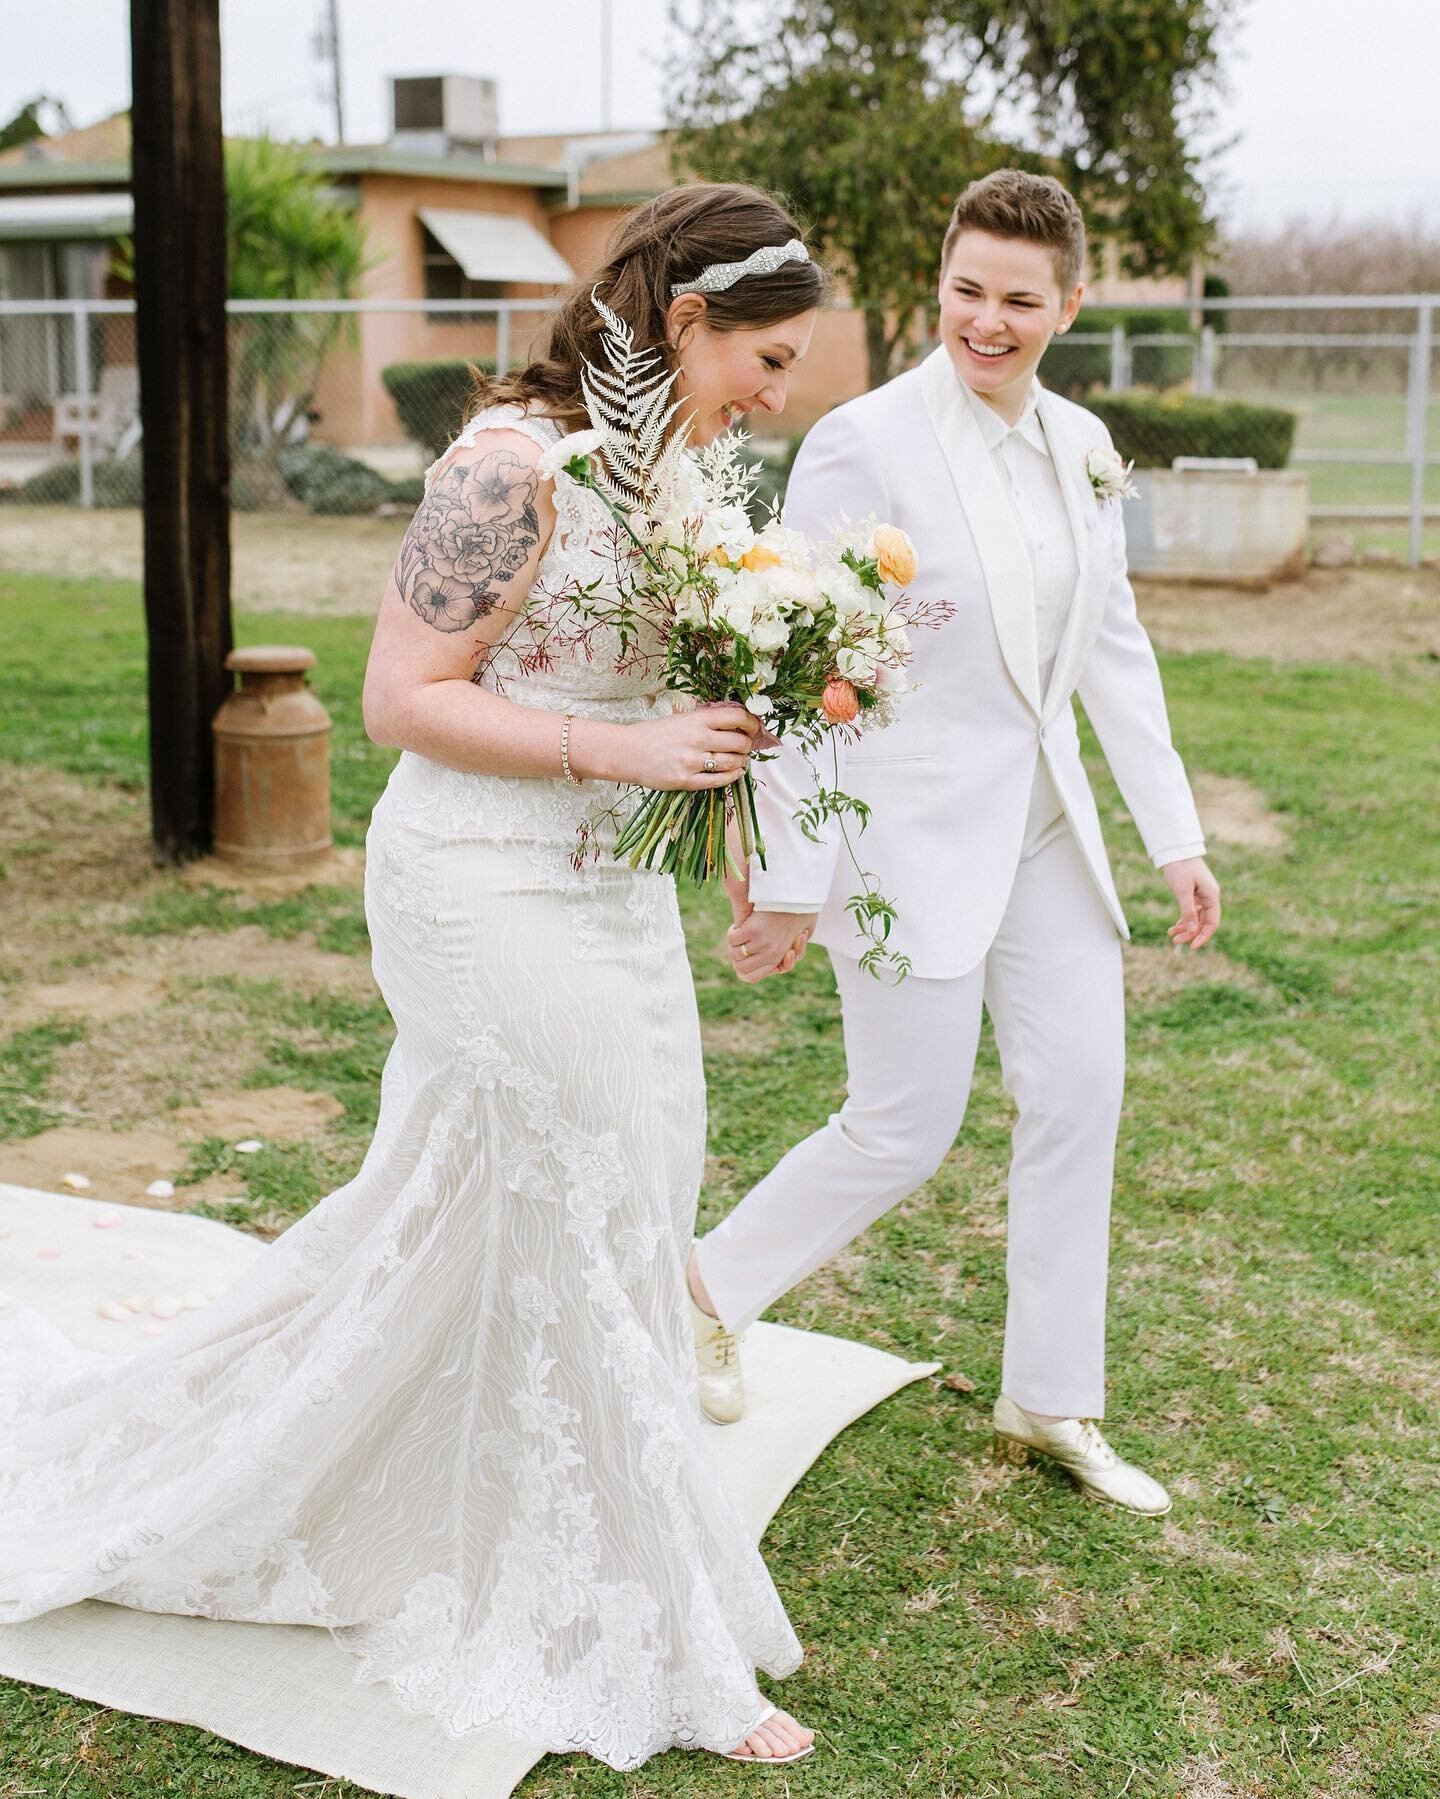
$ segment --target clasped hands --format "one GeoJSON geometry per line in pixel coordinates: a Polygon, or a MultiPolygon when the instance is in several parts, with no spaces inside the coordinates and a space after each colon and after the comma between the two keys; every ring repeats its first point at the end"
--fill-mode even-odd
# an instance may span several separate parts
{"type": "Polygon", "coordinates": [[[819,914],[756,910],[749,899],[748,877],[726,876],[724,886],[731,905],[733,921],[725,939],[737,977],[752,985],[771,975],[787,973],[803,958],[819,914]]]}

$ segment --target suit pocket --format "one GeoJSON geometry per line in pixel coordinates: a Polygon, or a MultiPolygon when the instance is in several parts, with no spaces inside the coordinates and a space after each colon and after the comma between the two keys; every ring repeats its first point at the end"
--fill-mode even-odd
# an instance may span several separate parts
{"type": "Polygon", "coordinates": [[[933,767],[938,763],[935,754],[900,754],[896,755],[874,754],[862,757],[852,756],[848,759],[847,768],[859,773],[879,769],[891,769],[909,767],[933,767]]]}

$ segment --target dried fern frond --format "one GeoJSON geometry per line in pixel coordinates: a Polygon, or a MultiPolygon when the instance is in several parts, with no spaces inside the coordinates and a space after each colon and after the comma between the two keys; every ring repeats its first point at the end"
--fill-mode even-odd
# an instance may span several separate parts
{"type": "Polygon", "coordinates": [[[592,302],[607,327],[601,342],[607,368],[586,360],[581,380],[582,392],[593,427],[603,435],[596,457],[596,482],[604,493],[627,512],[655,516],[660,512],[687,443],[688,427],[675,431],[666,445],[665,434],[682,402],[670,398],[676,373],[665,370],[657,350],[636,350],[633,329],[592,291],[592,302]]]}

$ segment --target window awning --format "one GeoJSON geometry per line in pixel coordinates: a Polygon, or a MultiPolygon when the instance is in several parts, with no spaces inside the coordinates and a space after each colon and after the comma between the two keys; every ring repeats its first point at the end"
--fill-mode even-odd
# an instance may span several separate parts
{"type": "Polygon", "coordinates": [[[108,192],[104,193],[9,196],[0,197],[0,241],[66,241],[113,238],[130,233],[133,227],[133,200],[128,192],[108,192]]]}
{"type": "Polygon", "coordinates": [[[574,279],[574,270],[535,227],[522,218],[500,214],[422,208],[418,218],[473,281],[562,285],[574,279]]]}

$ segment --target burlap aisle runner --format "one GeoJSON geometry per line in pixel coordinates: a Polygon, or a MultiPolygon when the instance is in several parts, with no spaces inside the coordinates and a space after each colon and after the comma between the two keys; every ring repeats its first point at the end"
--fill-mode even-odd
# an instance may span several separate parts
{"type": "MultiPolygon", "coordinates": [[[[259,1753],[402,1799],[505,1799],[541,1755],[497,1731],[451,1740],[436,1722],[410,1715],[382,1684],[357,1685],[354,1660],[319,1629],[147,1614],[89,1601],[18,1625],[0,1626],[0,1673],[134,1713],[197,1725],[259,1753]]],[[[265,1250],[256,1239],[213,1221],[0,1185],[0,1293],[35,1306],[78,1343],[128,1354],[143,1346],[149,1311],[114,1320],[101,1315],[101,1305],[164,1292],[200,1305],[265,1250]],[[97,1217],[120,1222],[96,1229],[97,1217]]],[[[762,1323],[746,1336],[751,1405],[742,1423],[712,1433],[722,1473],[757,1540],[787,1494],[832,1439],[858,1416],[934,1368],[839,1339],[762,1323]]]]}

